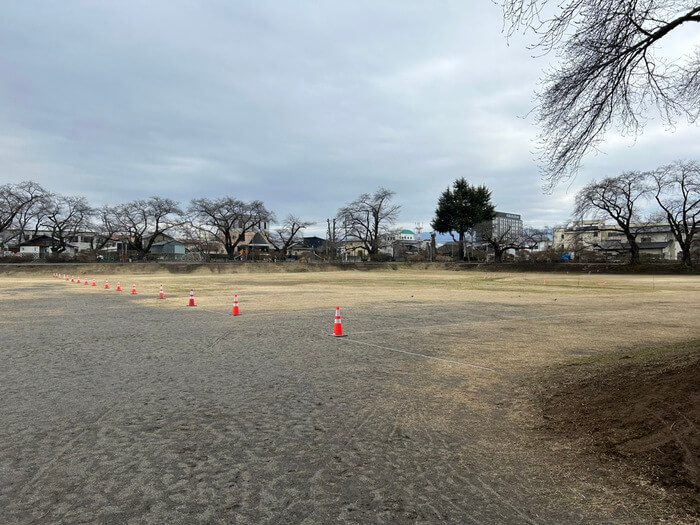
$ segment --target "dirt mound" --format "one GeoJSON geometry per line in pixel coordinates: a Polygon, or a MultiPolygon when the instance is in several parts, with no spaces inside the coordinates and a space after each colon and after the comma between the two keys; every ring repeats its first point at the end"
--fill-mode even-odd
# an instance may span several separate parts
{"type": "Polygon", "coordinates": [[[669,497],[696,516],[700,516],[700,383],[700,339],[690,342],[661,348],[629,350],[591,359],[582,360],[556,369],[544,380],[539,394],[546,430],[558,437],[574,441],[577,446],[603,460],[615,460],[626,466],[643,482],[662,487],[669,497]]]}

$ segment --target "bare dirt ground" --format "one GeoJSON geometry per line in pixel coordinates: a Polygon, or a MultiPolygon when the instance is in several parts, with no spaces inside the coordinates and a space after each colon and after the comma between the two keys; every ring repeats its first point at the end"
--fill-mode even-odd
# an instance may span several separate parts
{"type": "Polygon", "coordinates": [[[677,381],[687,382],[688,400],[697,399],[696,342],[700,337],[700,282],[697,276],[495,274],[422,270],[298,273],[127,273],[128,269],[104,266],[114,273],[81,275],[98,280],[95,288],[52,278],[49,266],[40,273],[8,272],[0,276],[0,523],[696,523],[700,518],[692,469],[697,467],[697,404],[676,402],[660,425],[679,437],[673,469],[686,469],[674,485],[647,464],[667,457],[611,456],[608,444],[630,441],[609,429],[620,419],[623,431],[637,420],[611,415],[616,402],[677,381]],[[331,338],[335,305],[340,306],[346,338],[331,338]],[[621,386],[635,384],[622,396],[607,398],[601,393],[621,386]],[[667,367],[675,379],[653,378],[650,372],[667,367]],[[242,316],[231,317],[234,293],[239,295],[242,316]],[[603,412],[602,437],[590,425],[603,412]],[[186,307],[190,288],[195,289],[197,308],[186,307]],[[645,348],[666,347],[647,360],[645,348]],[[590,401],[601,410],[578,410],[590,401]],[[673,368],[667,355],[687,364],[673,368]],[[167,300],[156,298],[162,283],[167,300]],[[119,278],[124,292],[113,290],[119,278]],[[139,294],[130,296],[132,282],[139,294]]]}

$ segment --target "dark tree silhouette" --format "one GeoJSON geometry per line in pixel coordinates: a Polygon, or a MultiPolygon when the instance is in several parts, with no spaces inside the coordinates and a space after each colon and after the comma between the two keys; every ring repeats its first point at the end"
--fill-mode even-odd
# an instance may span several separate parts
{"type": "Polygon", "coordinates": [[[147,200],[137,200],[117,206],[115,210],[115,219],[119,227],[119,231],[126,235],[129,249],[137,252],[137,258],[142,259],[147,255],[157,237],[178,226],[182,223],[183,213],[177,202],[170,199],[153,196],[147,200]]]}
{"type": "Polygon", "coordinates": [[[635,134],[640,132],[650,108],[655,107],[664,120],[673,125],[681,115],[694,123],[700,114],[700,49],[689,49],[686,57],[670,62],[655,56],[656,44],[681,26],[700,21],[700,5],[697,0],[564,0],[557,3],[547,0],[502,0],[508,35],[521,29],[534,31],[539,40],[533,47],[545,53],[553,50],[561,59],[561,64],[545,75],[536,112],[540,130],[539,146],[543,175],[550,187],[575,173],[584,155],[599,145],[610,126],[617,126],[621,132],[635,134]]]}
{"type": "Polygon", "coordinates": [[[284,223],[271,234],[269,240],[273,247],[285,257],[287,252],[292,244],[299,241],[301,231],[315,223],[308,221],[304,221],[296,216],[289,214],[285,219],[284,223]]]}
{"type": "Polygon", "coordinates": [[[15,226],[19,226],[16,222],[18,218],[22,218],[23,213],[31,214],[31,211],[39,201],[46,203],[47,192],[41,186],[34,182],[30,181],[27,181],[16,184],[8,184],[0,186],[0,234],[15,226]]]}
{"type": "Polygon", "coordinates": [[[210,199],[204,198],[192,200],[188,209],[190,224],[195,228],[208,233],[222,242],[229,258],[233,258],[238,245],[245,237],[245,233],[261,228],[261,223],[273,221],[274,215],[267,210],[261,201],[254,201],[247,203],[229,196],[216,199],[210,199]]]}
{"type": "Polygon", "coordinates": [[[366,193],[361,195],[354,201],[339,210],[337,217],[347,232],[347,238],[359,241],[368,253],[371,260],[379,254],[379,245],[381,236],[389,232],[389,227],[395,223],[401,206],[391,203],[394,192],[384,188],[380,188],[371,195],[366,193]]]}
{"type": "Polygon", "coordinates": [[[494,215],[494,207],[491,203],[491,192],[484,186],[472,187],[463,177],[454,181],[452,188],[448,187],[439,198],[434,218],[430,225],[436,232],[444,234],[449,233],[455,242],[459,242],[460,258],[466,258],[464,246],[466,234],[476,226],[485,221],[490,221],[494,215]]]}
{"type": "Polygon", "coordinates": [[[672,164],[659,168],[651,174],[655,184],[654,197],[671,229],[673,234],[681,249],[683,263],[688,267],[692,266],[691,247],[696,234],[700,231],[700,164],[696,161],[678,161],[672,164]]]}
{"type": "Polygon", "coordinates": [[[642,232],[640,228],[634,226],[634,222],[638,220],[638,207],[641,201],[646,198],[650,190],[646,173],[636,172],[626,172],[618,176],[606,178],[599,182],[593,181],[579,191],[576,197],[574,213],[575,220],[582,220],[587,216],[614,220],[627,239],[630,249],[630,264],[637,264],[639,260],[639,247],[636,239],[638,234],[642,232]]]}
{"type": "Polygon", "coordinates": [[[85,197],[55,195],[51,197],[51,202],[44,218],[44,225],[52,231],[51,236],[56,240],[56,244],[52,248],[52,252],[57,255],[65,251],[71,238],[79,232],[87,229],[93,210],[89,205],[85,197]]]}

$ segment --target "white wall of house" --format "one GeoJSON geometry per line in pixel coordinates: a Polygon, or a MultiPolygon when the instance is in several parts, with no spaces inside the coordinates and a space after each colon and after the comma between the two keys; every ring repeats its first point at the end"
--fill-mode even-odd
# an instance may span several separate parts
{"type": "Polygon", "coordinates": [[[40,258],[40,246],[20,246],[19,253],[23,256],[30,256],[30,255],[36,258],[40,258]]]}
{"type": "MultiPolygon", "coordinates": [[[[555,228],[553,238],[553,249],[568,250],[573,252],[584,249],[592,250],[606,241],[618,241],[626,245],[627,240],[623,232],[610,225],[606,225],[604,221],[596,220],[578,222],[568,227],[555,228]]],[[[659,255],[666,260],[676,260],[681,248],[667,224],[640,223],[632,226],[638,231],[637,238],[637,243],[669,243],[660,253],[656,250],[649,251],[648,255],[659,255]]],[[[639,253],[646,254],[647,250],[641,249],[639,253]]]]}

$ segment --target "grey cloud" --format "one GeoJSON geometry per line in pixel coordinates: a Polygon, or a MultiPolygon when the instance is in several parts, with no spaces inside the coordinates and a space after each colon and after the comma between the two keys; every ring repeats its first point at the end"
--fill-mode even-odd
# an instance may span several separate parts
{"type": "Polygon", "coordinates": [[[328,2],[318,3],[195,1],[174,3],[163,1],[96,4],[92,2],[46,3],[40,9],[23,1],[4,6],[0,29],[0,158],[11,181],[34,179],[57,191],[85,194],[94,203],[114,203],[157,193],[186,202],[192,197],[231,194],[243,199],[261,199],[280,216],[292,212],[320,222],[357,195],[383,185],[396,191],[404,225],[430,221],[438,194],[458,176],[490,186],[499,209],[521,213],[527,222],[553,224],[569,216],[567,194],[605,170],[621,170],[628,166],[651,168],[677,155],[697,157],[700,142],[696,126],[655,138],[664,148],[623,146],[611,138],[607,155],[590,158],[576,182],[544,196],[532,152],[536,128],[524,117],[531,108],[538,78],[551,57],[535,60],[517,37],[509,47],[501,31],[500,9],[492,3],[414,2],[328,2]]]}

